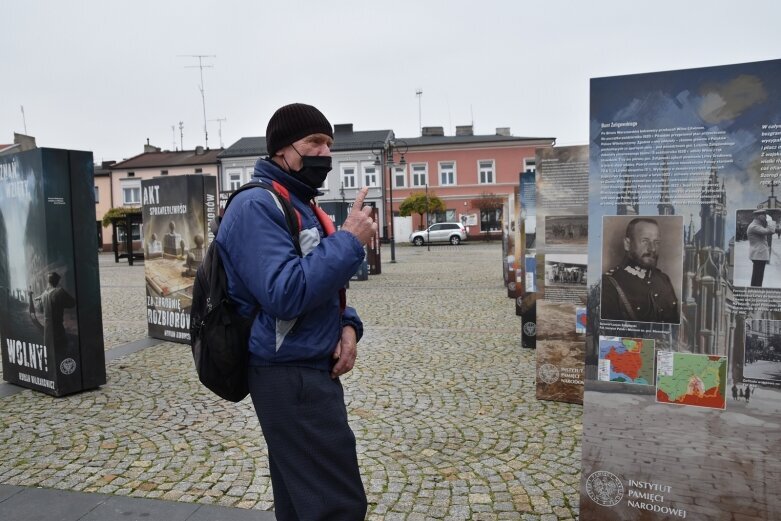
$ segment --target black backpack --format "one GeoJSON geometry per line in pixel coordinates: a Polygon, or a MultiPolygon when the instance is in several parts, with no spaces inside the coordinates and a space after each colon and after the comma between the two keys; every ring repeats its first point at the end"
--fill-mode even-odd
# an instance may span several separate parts
{"type": "MultiPolygon", "coordinates": [[[[238,313],[236,306],[228,296],[227,278],[215,239],[214,239],[209,246],[201,264],[197,270],[193,288],[190,330],[190,343],[197,373],[202,384],[222,398],[234,402],[242,401],[249,393],[247,380],[249,355],[248,346],[251,326],[260,309],[259,304],[251,317],[245,317],[238,313]]],[[[287,192],[282,192],[284,196],[270,184],[254,181],[240,187],[231,195],[226,203],[226,210],[235,195],[244,190],[257,187],[269,190],[282,205],[286,221],[297,251],[301,255],[299,240],[299,221],[295,210],[289,200],[287,192]]],[[[218,233],[221,217],[217,217],[210,225],[215,238],[218,233]]]]}

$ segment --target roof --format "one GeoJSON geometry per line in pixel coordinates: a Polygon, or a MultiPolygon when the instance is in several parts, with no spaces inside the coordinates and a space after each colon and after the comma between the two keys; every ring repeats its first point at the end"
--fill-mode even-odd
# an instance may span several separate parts
{"type": "Polygon", "coordinates": [[[393,130],[376,130],[374,131],[340,132],[334,132],[334,144],[331,148],[331,152],[358,150],[370,150],[379,143],[383,143],[393,137],[393,130]]]}
{"type": "Polygon", "coordinates": [[[0,144],[0,155],[10,154],[13,152],[21,150],[18,144],[0,144]]]}
{"type": "MultiPolygon", "coordinates": [[[[360,150],[370,150],[379,142],[385,142],[393,137],[393,131],[388,129],[383,130],[379,130],[344,132],[334,132],[334,143],[330,150],[333,152],[360,150]]],[[[217,156],[221,159],[233,157],[256,156],[263,156],[268,154],[265,136],[260,137],[244,137],[223,151],[217,156]]]]}
{"type": "Polygon", "coordinates": [[[267,153],[266,141],[265,137],[244,137],[226,149],[218,156],[220,159],[230,157],[255,156],[266,155],[267,153]]]}
{"type": "Polygon", "coordinates": [[[528,142],[555,142],[555,137],[526,137],[495,135],[467,135],[465,136],[424,136],[412,138],[401,138],[401,140],[406,142],[409,147],[418,147],[442,145],[481,144],[500,143],[504,144],[511,143],[522,145],[528,142]]]}
{"type": "Polygon", "coordinates": [[[217,164],[217,157],[224,149],[214,149],[204,150],[202,154],[196,154],[196,150],[184,151],[178,151],[146,152],[115,164],[110,167],[111,170],[184,166],[217,164]]]}
{"type": "Polygon", "coordinates": [[[109,176],[111,172],[111,167],[107,168],[104,168],[100,165],[95,163],[94,168],[94,176],[99,177],[105,176],[109,176]]]}

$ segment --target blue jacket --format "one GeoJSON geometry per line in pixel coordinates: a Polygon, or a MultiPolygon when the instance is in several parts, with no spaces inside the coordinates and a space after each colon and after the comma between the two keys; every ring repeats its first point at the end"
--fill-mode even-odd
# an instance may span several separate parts
{"type": "Polygon", "coordinates": [[[261,308],[252,326],[249,345],[251,365],[292,365],[328,370],[333,366],[332,354],[340,338],[343,324],[355,326],[359,340],[364,330],[355,310],[349,307],[340,313],[339,291],[356,271],[364,258],[364,249],[355,236],[345,231],[339,231],[327,237],[308,203],[318,192],[289,175],[270,160],[260,159],[256,164],[253,180],[276,181],[288,189],[291,202],[301,215],[302,223],[299,237],[303,258],[297,254],[281,208],[269,191],[259,188],[242,191],[231,201],[220,224],[216,240],[227,276],[229,296],[237,303],[241,314],[251,317],[259,303],[261,308]]]}

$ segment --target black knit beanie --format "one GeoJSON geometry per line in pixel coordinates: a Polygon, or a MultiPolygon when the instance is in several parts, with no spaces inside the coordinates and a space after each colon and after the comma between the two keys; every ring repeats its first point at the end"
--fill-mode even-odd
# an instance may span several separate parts
{"type": "Polygon", "coordinates": [[[269,121],[266,133],[266,143],[269,156],[273,156],[280,149],[308,135],[319,133],[325,134],[333,138],[333,132],[331,124],[321,112],[313,106],[299,103],[294,103],[279,108],[273,115],[269,121]]]}

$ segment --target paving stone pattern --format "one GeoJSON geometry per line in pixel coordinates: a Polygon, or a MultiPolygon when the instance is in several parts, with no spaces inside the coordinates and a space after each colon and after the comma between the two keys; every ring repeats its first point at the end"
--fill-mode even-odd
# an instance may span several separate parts
{"type": "MultiPolygon", "coordinates": [[[[580,471],[581,406],[536,400],[534,396],[534,352],[520,348],[520,322],[501,282],[501,250],[499,244],[475,243],[427,249],[399,246],[396,250],[398,264],[389,263],[389,248],[383,248],[383,274],[350,285],[349,302],[358,309],[367,327],[355,370],[343,378],[351,421],[357,439],[360,463],[370,505],[368,520],[576,520],[580,471]]],[[[28,390],[0,400],[0,483],[269,510],[273,504],[266,449],[250,401],[232,405],[208,394],[196,380],[188,346],[165,342],[108,363],[108,383],[101,389],[58,399],[28,390]]],[[[114,264],[112,256],[101,255],[101,286],[107,350],[146,336],[143,265],[114,264]]]]}

